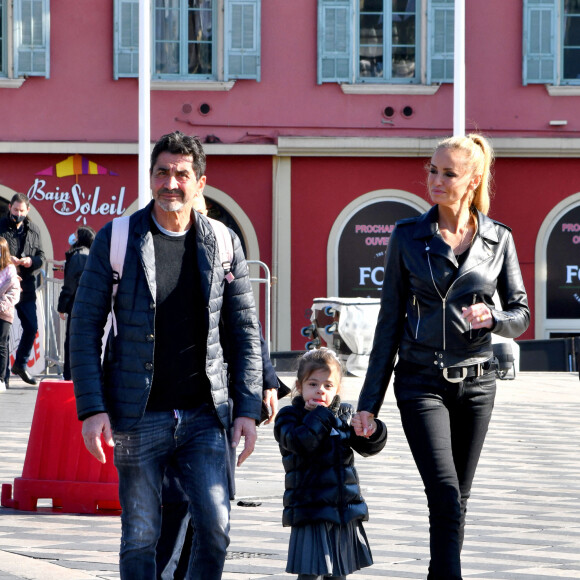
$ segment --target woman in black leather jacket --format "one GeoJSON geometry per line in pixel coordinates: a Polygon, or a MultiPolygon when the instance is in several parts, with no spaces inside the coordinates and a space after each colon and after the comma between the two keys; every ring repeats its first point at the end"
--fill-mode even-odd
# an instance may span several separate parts
{"type": "Polygon", "coordinates": [[[455,137],[440,142],[429,163],[428,190],[434,206],[424,215],[398,222],[390,240],[386,260],[380,311],[368,370],[358,404],[362,427],[379,413],[393,370],[395,394],[406,436],[424,484],[430,513],[430,562],[428,580],[461,580],[460,554],[463,542],[466,504],[491,416],[495,394],[495,371],[491,341],[491,332],[514,339],[527,329],[530,315],[511,230],[506,226],[488,218],[490,169],[493,156],[491,148],[483,137],[474,135],[455,137]],[[493,297],[496,291],[503,310],[495,308],[493,297]]]}

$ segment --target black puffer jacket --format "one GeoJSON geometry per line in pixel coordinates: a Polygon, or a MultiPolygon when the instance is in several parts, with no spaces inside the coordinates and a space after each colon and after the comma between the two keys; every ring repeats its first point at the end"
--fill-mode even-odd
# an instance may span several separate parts
{"type": "Polygon", "coordinates": [[[425,215],[398,221],[388,246],[380,310],[368,369],[357,408],[377,414],[382,404],[391,375],[397,353],[401,359],[417,365],[442,368],[469,365],[484,362],[493,356],[491,333],[514,339],[528,329],[530,314],[511,229],[477,212],[478,230],[467,258],[460,267],[451,249],[443,240],[438,231],[438,207],[434,206],[425,215]],[[482,329],[473,330],[462,316],[462,308],[481,302],[485,303],[492,313],[495,322],[492,330],[482,329]],[[503,310],[497,310],[492,299],[497,290],[503,310]]]}
{"type": "Polygon", "coordinates": [[[19,276],[21,277],[21,287],[22,291],[21,295],[20,302],[26,302],[36,300],[36,290],[38,286],[38,274],[43,266],[45,258],[41,242],[40,231],[36,225],[31,222],[29,218],[25,218],[21,227],[25,229],[26,235],[23,251],[19,254],[18,250],[17,231],[16,224],[11,220],[9,216],[5,216],[0,221],[0,236],[4,237],[8,243],[11,255],[18,257],[30,257],[32,261],[32,265],[28,268],[22,267],[17,268],[19,276]]]}
{"type": "Polygon", "coordinates": [[[70,315],[81,276],[84,270],[89,253],[89,248],[80,246],[82,247],[73,248],[66,253],[66,258],[64,270],[64,281],[59,295],[57,311],[61,313],[66,313],[70,315]]]}
{"type": "MultiPolygon", "coordinates": [[[[154,372],[163,373],[163,366],[172,361],[159,361],[159,368],[153,366],[156,286],[153,237],[150,231],[152,204],[131,216],[125,263],[115,302],[118,336],[110,334],[104,372],[101,366],[101,341],[111,303],[113,274],[110,262],[111,223],[107,224],[96,236],[76,295],[71,322],[71,367],[79,419],[101,412],[108,412],[114,428],[121,431],[128,430],[138,422],[145,412],[154,372]]],[[[234,405],[234,417],[243,416],[259,420],[262,394],[262,366],[258,324],[246,262],[237,236],[231,231],[234,251],[231,269],[235,277],[231,283],[226,283],[214,233],[207,219],[193,211],[195,222],[198,266],[200,270],[206,317],[207,337],[206,371],[211,385],[211,394],[218,416],[227,429],[230,424],[228,397],[227,368],[220,343],[219,324],[221,315],[229,334],[228,341],[235,346],[229,359],[230,392],[234,405]]]]}
{"type": "Polygon", "coordinates": [[[355,519],[368,520],[368,509],[360,491],[358,475],[354,466],[354,450],[363,456],[370,456],[382,451],[387,439],[387,430],[385,424],[377,420],[377,430],[370,438],[358,437],[350,425],[353,409],[352,405],[338,403],[331,408],[320,406],[311,411],[306,411],[302,397],[298,396],[293,399],[292,404],[282,408],[275,419],[274,435],[279,444],[286,473],[285,482],[283,526],[303,525],[318,521],[345,524],[355,519]]]}

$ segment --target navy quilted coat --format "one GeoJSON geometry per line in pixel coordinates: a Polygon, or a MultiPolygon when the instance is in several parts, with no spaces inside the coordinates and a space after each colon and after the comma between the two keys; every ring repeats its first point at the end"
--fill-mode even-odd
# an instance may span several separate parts
{"type": "Polygon", "coordinates": [[[345,524],[353,520],[368,520],[368,508],[361,494],[358,475],[354,466],[353,449],[363,456],[374,455],[384,448],[387,438],[387,430],[385,424],[377,420],[377,431],[369,439],[356,436],[350,424],[354,408],[349,404],[337,404],[334,409],[320,406],[310,412],[306,410],[301,396],[296,396],[291,403],[280,410],[275,420],[274,435],[279,444],[286,475],[285,482],[283,526],[294,526],[323,521],[338,524],[345,524]]]}
{"type": "MultiPolygon", "coordinates": [[[[125,431],[133,427],[144,414],[151,387],[154,372],[163,372],[163,366],[172,361],[157,361],[161,368],[155,369],[153,363],[156,284],[153,238],[149,226],[153,203],[131,216],[124,268],[115,301],[115,309],[118,331],[116,338],[110,333],[105,359],[101,365],[101,345],[111,301],[113,274],[110,261],[111,222],[103,227],[96,236],[76,295],[71,322],[71,368],[79,420],[100,412],[108,412],[114,430],[125,431]]],[[[233,399],[234,417],[260,418],[262,390],[262,366],[258,322],[247,267],[239,239],[232,231],[234,251],[232,269],[235,279],[230,283],[226,282],[214,233],[206,218],[193,211],[195,219],[198,264],[201,276],[207,334],[206,370],[216,411],[225,428],[230,426],[228,396],[233,399]],[[227,368],[220,343],[219,330],[220,315],[229,331],[228,339],[233,346],[229,362],[230,381],[228,394],[227,368]]]]}

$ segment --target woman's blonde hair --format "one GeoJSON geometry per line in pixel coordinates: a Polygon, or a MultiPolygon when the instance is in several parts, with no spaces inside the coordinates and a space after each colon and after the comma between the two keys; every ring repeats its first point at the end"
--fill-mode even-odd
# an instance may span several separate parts
{"type": "Polygon", "coordinates": [[[5,269],[11,262],[11,256],[9,247],[7,242],[5,238],[0,237],[0,270],[5,269]]]}
{"type": "Polygon", "coordinates": [[[466,136],[453,136],[442,141],[437,145],[436,150],[443,149],[449,149],[458,150],[464,153],[466,157],[466,162],[472,174],[481,175],[481,179],[478,185],[475,189],[473,197],[470,204],[470,208],[474,208],[487,215],[490,205],[490,201],[493,194],[491,188],[491,168],[494,157],[493,150],[487,139],[481,135],[473,133],[466,136]]]}

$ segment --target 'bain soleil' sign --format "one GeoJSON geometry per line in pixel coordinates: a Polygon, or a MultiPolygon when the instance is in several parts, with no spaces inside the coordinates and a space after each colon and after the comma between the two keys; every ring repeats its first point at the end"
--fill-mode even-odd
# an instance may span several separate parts
{"type": "Polygon", "coordinates": [[[123,205],[125,193],[125,186],[120,187],[118,193],[105,195],[101,191],[101,186],[96,186],[92,192],[84,191],[78,181],[80,175],[119,175],[95,163],[80,155],[72,155],[64,160],[37,173],[37,177],[28,191],[27,195],[31,202],[52,202],[53,209],[57,214],[65,216],[75,216],[77,222],[87,223],[86,216],[102,215],[107,216],[121,216],[126,209],[123,205]],[[48,186],[45,177],[61,177],[75,176],[75,183],[69,188],[62,188],[58,186],[48,186]]]}

